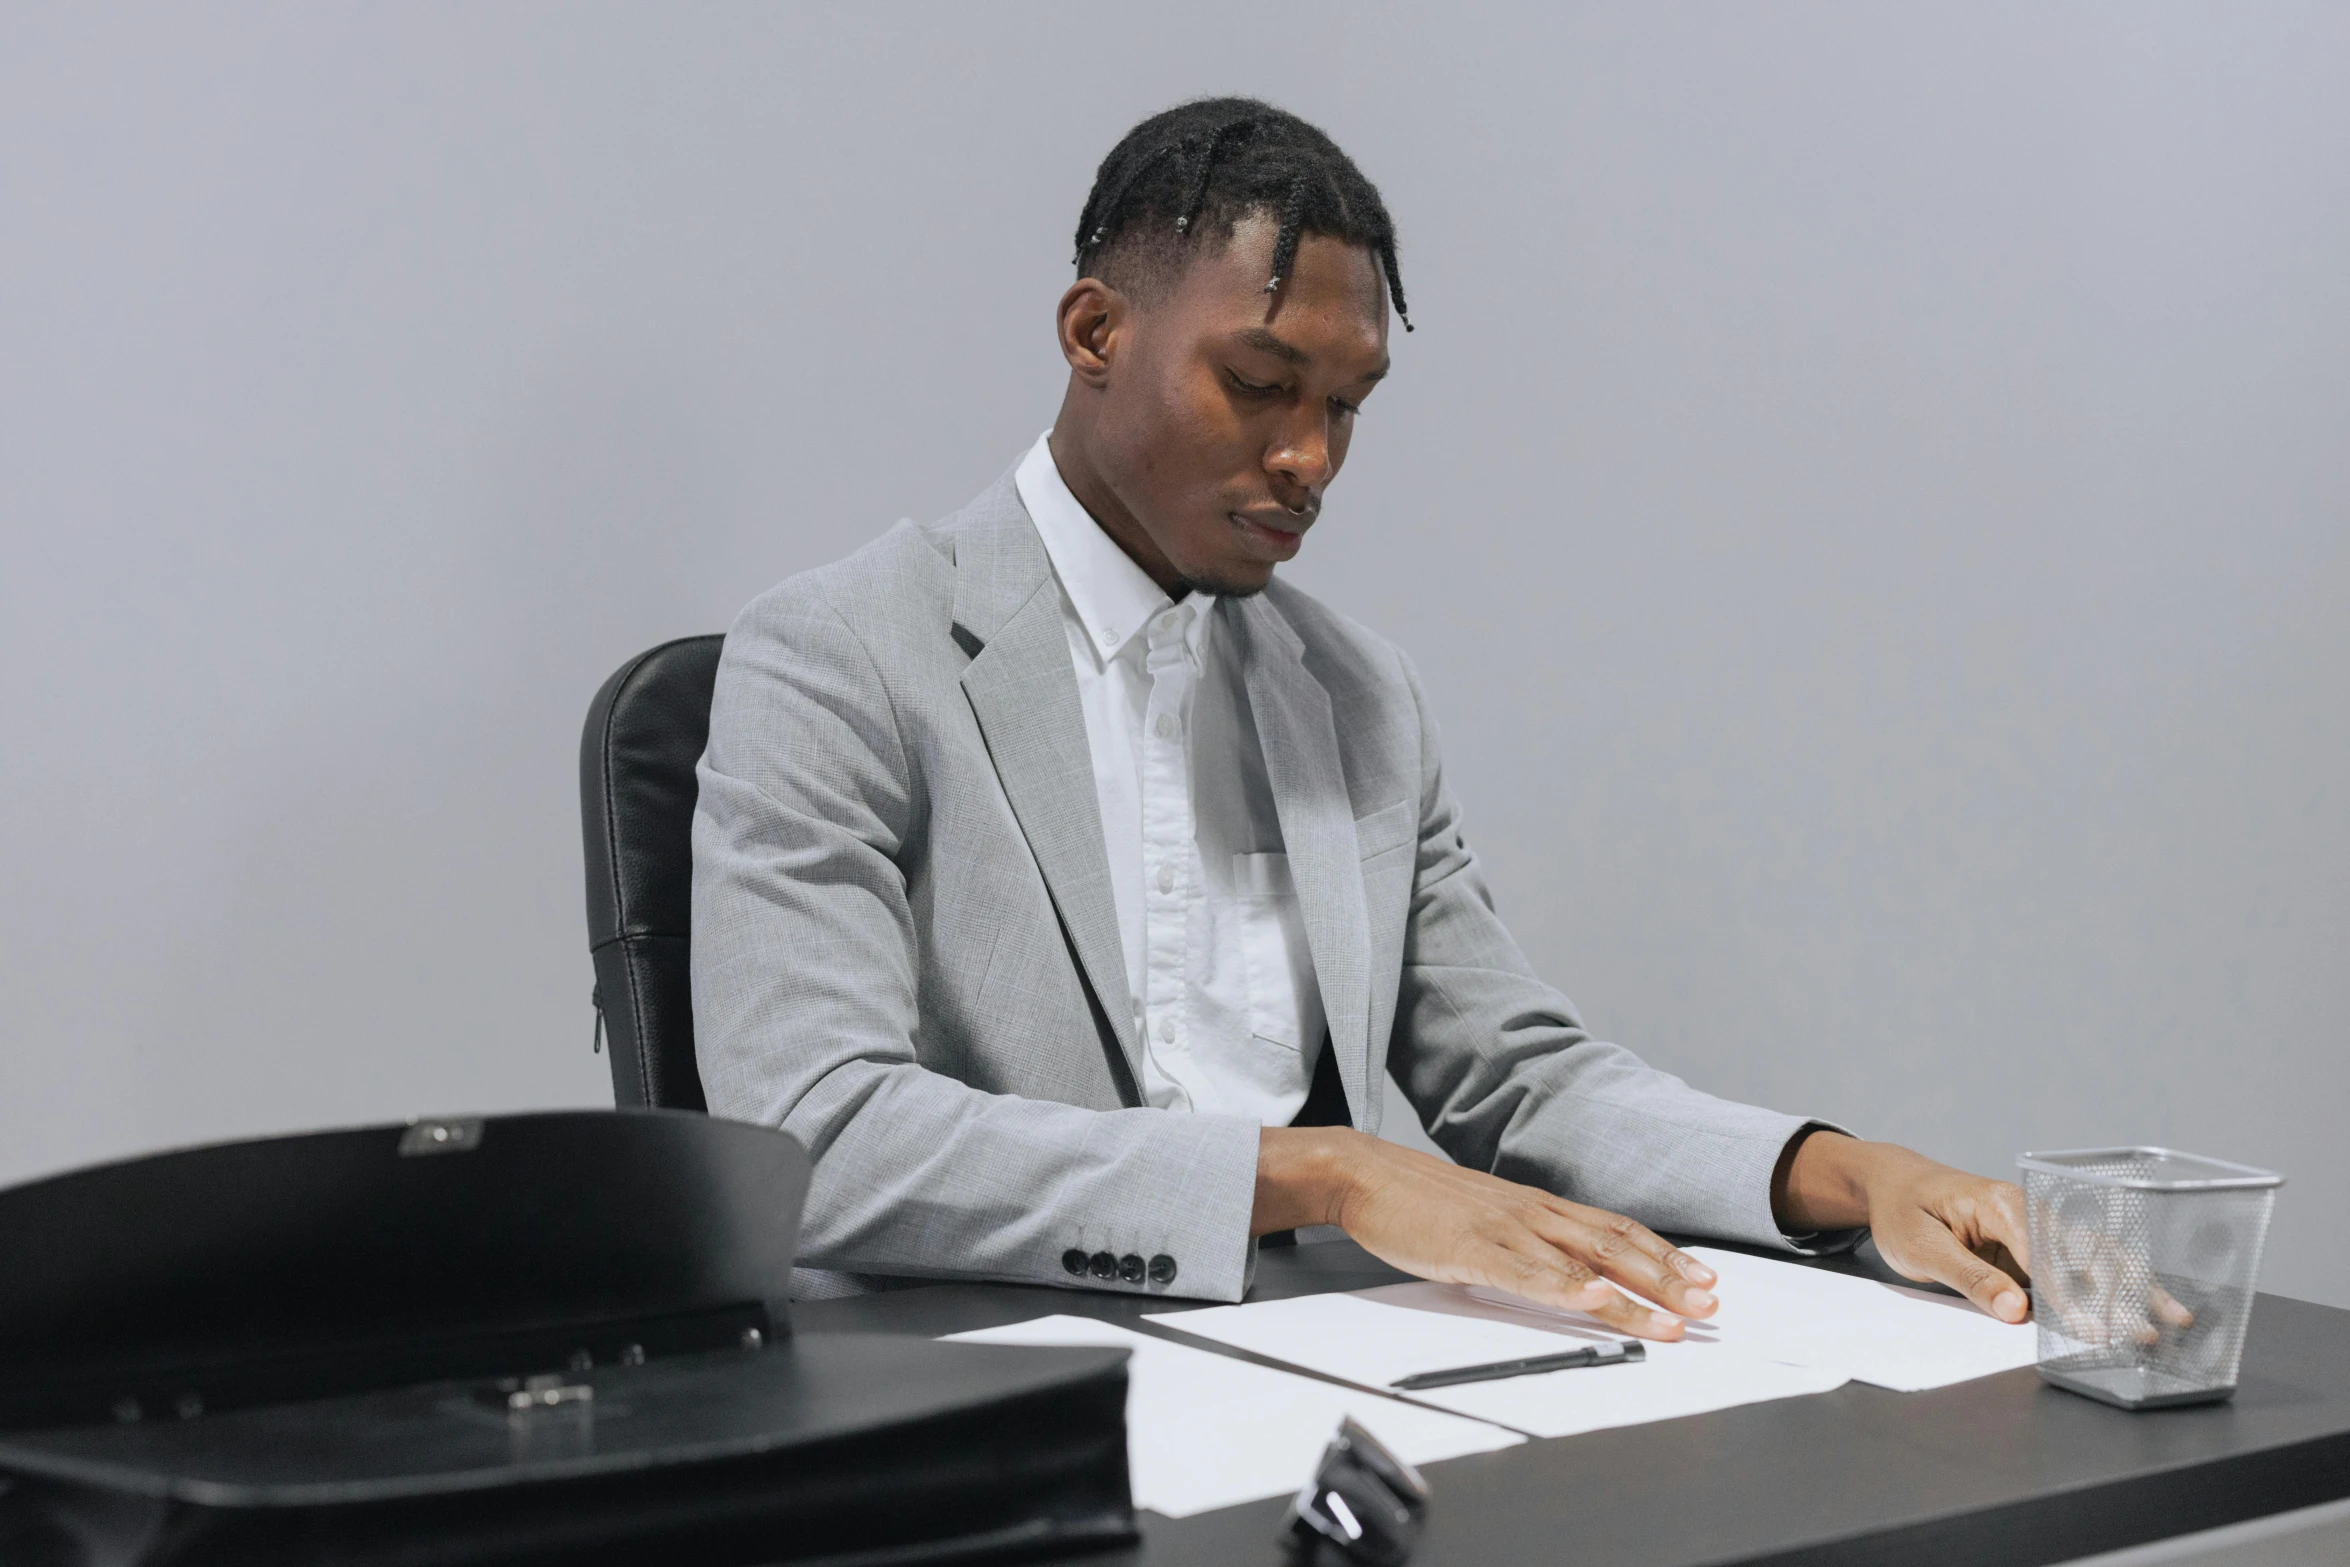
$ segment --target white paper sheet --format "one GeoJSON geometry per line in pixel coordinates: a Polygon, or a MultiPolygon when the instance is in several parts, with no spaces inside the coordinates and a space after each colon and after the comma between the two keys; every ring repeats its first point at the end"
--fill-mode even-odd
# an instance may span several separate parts
{"type": "MultiPolygon", "coordinates": [[[[1690,1338],[1706,1338],[1750,1356],[1788,1364],[1840,1370],[1851,1378],[1898,1391],[1919,1391],[2034,1364],[2038,1350],[2033,1326],[2003,1324],[1962,1299],[1882,1284],[1792,1263],[1700,1247],[1689,1250],[1717,1271],[1720,1307],[1713,1317],[1690,1327],[1690,1338]]],[[[1476,1298],[1595,1328],[1589,1318],[1554,1312],[1498,1290],[1476,1289],[1476,1298]]]]}
{"type": "MultiPolygon", "coordinates": [[[[1477,1298],[1458,1286],[1414,1282],[1371,1290],[1154,1315],[1152,1322],[1380,1389],[1410,1374],[1562,1351],[1582,1342],[1618,1338],[1589,1319],[1534,1313],[1477,1298]]],[[[1780,1363],[1701,1341],[1649,1345],[1641,1363],[1579,1369],[1412,1392],[1408,1397],[1545,1438],[1702,1413],[1749,1403],[1832,1390],[1847,1379],[1837,1370],[1780,1363]]]]}
{"type": "Polygon", "coordinates": [[[1127,1427],[1131,1486],[1136,1504],[1175,1518],[1269,1496],[1293,1494],[1305,1484],[1343,1417],[1350,1415],[1407,1462],[1415,1465],[1514,1445],[1524,1439],[1515,1432],[1166,1341],[1088,1318],[1054,1316],[951,1336],[954,1341],[1040,1345],[1106,1345],[1131,1349],[1127,1427]]]}

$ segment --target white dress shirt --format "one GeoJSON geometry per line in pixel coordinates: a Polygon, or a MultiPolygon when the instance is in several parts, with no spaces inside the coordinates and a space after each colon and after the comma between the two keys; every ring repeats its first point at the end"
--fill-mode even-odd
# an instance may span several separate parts
{"type": "Polygon", "coordinates": [[[1235,644],[1214,634],[1217,599],[1197,591],[1174,603],[1100,527],[1071,493],[1041,437],[1016,470],[1015,482],[1055,569],[1086,728],[1137,1030],[1144,1043],[1144,1098],[1160,1108],[1245,1116],[1267,1125],[1286,1125],[1304,1104],[1324,1037],[1324,1013],[1235,644]]]}

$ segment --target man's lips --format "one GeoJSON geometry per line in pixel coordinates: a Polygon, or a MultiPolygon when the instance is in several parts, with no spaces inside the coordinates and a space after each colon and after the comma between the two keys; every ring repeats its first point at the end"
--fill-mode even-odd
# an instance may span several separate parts
{"type": "Polygon", "coordinates": [[[1312,509],[1302,515],[1284,510],[1270,511],[1234,511],[1227,514],[1240,531],[1277,559],[1286,560],[1294,556],[1302,544],[1303,534],[1316,518],[1312,509]]]}

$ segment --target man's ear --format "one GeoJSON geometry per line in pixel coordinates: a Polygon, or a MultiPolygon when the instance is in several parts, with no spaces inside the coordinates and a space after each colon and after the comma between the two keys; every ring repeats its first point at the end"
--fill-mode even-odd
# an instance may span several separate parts
{"type": "Polygon", "coordinates": [[[1131,307],[1124,294],[1097,278],[1081,278],[1062,295],[1056,316],[1060,347],[1075,377],[1096,389],[1106,383],[1117,349],[1118,342],[1130,318],[1131,307]]]}

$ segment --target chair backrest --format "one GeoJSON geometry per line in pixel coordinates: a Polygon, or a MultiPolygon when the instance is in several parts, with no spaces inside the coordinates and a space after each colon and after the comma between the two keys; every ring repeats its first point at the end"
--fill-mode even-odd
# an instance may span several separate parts
{"type": "Polygon", "coordinates": [[[595,998],[607,1037],[617,1105],[707,1110],[696,1062],[690,988],[691,826],[698,794],[695,767],[707,741],[709,714],[723,637],[713,634],[670,641],[629,660],[606,681],[591,704],[581,745],[581,785],[589,933],[596,979],[595,998]]]}

